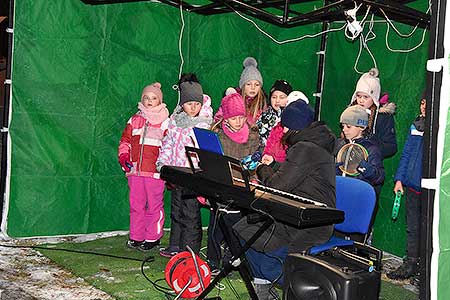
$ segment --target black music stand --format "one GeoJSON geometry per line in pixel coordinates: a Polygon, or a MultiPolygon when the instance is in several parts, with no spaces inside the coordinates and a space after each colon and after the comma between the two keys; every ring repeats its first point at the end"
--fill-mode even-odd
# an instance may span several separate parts
{"type": "MultiPolygon", "coordinates": [[[[185,147],[191,170],[193,174],[201,172],[211,180],[232,185],[243,186],[241,181],[236,182],[233,178],[233,173],[238,175],[243,179],[246,191],[251,192],[249,181],[249,174],[247,170],[243,168],[240,161],[234,158],[192,147],[185,147]],[[199,162],[198,168],[196,168],[192,160],[193,156],[197,157],[199,162]]],[[[229,262],[224,262],[222,267],[219,273],[203,292],[196,298],[198,300],[203,299],[214,289],[215,285],[228,275],[236,267],[243,281],[252,300],[259,300],[252,284],[252,277],[248,266],[245,261],[245,253],[260,236],[273,224],[273,220],[269,218],[265,220],[265,222],[253,236],[241,246],[239,241],[232,231],[225,223],[218,213],[218,224],[223,233],[225,242],[230,249],[232,256],[229,262]]],[[[218,206],[215,198],[208,198],[214,210],[217,210],[218,206]]]]}

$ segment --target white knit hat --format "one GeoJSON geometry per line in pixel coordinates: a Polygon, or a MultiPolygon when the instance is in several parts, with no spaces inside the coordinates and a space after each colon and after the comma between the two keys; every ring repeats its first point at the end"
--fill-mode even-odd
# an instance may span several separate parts
{"type": "Polygon", "coordinates": [[[358,81],[356,85],[355,91],[353,94],[350,104],[354,102],[356,98],[356,92],[362,92],[367,93],[372,99],[377,108],[379,107],[379,101],[381,89],[380,82],[379,77],[378,79],[379,72],[377,68],[372,68],[368,72],[363,74],[358,81]]]}
{"type": "Polygon", "coordinates": [[[287,103],[286,106],[293,102],[297,100],[302,100],[308,104],[309,104],[309,100],[308,98],[303,92],[299,91],[293,91],[288,95],[287,99],[287,103]]]}

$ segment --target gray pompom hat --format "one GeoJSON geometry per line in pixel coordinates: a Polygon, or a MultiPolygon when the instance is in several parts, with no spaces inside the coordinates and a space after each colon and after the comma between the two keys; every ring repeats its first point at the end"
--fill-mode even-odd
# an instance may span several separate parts
{"type": "Polygon", "coordinates": [[[239,82],[239,87],[242,89],[245,84],[249,81],[252,80],[256,80],[260,82],[262,86],[263,84],[263,79],[261,74],[257,67],[257,62],[255,58],[251,57],[247,57],[243,62],[244,69],[241,74],[241,76],[239,82]]]}

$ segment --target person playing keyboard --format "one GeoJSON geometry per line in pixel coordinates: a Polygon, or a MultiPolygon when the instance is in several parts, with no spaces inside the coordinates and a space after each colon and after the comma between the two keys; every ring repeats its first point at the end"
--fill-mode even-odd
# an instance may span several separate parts
{"type": "MultiPolygon", "coordinates": [[[[303,197],[324,203],[331,208],[335,208],[335,165],[333,153],[336,137],[324,122],[314,122],[314,113],[310,106],[300,99],[286,107],[281,116],[281,123],[284,128],[283,141],[288,147],[286,160],[279,165],[269,157],[263,157],[262,163],[256,170],[258,178],[264,185],[303,197]]],[[[258,298],[264,300],[277,299],[276,291],[272,285],[283,278],[282,265],[289,253],[302,252],[315,245],[323,243],[331,237],[333,229],[332,225],[301,229],[276,221],[271,227],[263,233],[246,253],[246,257],[251,269],[258,298]]],[[[244,216],[233,228],[240,238],[246,241],[262,226],[262,222],[253,223],[244,216]]]]}

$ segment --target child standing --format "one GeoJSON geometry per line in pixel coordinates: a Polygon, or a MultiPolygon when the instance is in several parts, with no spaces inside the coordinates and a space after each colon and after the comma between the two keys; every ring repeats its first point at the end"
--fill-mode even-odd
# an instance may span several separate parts
{"type": "MultiPolygon", "coordinates": [[[[241,95],[237,93],[234,89],[228,89],[227,92],[232,92],[223,98],[221,103],[223,118],[219,123],[215,125],[223,148],[224,155],[230,156],[240,160],[249,155],[253,154],[259,148],[259,135],[255,128],[250,128],[246,121],[246,111],[244,101],[241,95]]],[[[208,229],[208,246],[207,251],[208,261],[212,270],[218,269],[221,257],[221,251],[220,244],[223,239],[223,234],[221,230],[217,225],[216,216],[216,212],[211,209],[210,223],[208,229]]],[[[224,214],[223,219],[228,227],[234,225],[241,217],[240,211],[228,211],[221,211],[224,214]]]]}
{"type": "MultiPolygon", "coordinates": [[[[241,74],[239,82],[239,86],[236,90],[243,98],[245,103],[247,122],[251,127],[254,126],[261,114],[267,108],[266,97],[262,89],[263,83],[263,79],[261,74],[257,67],[257,62],[255,58],[251,57],[247,57],[243,62],[244,69],[241,74]]],[[[220,107],[219,109],[214,117],[214,121],[217,122],[222,119],[222,110],[220,107]]]]}
{"type": "Polygon", "coordinates": [[[406,251],[407,255],[400,267],[394,271],[387,274],[388,278],[402,280],[410,278],[416,274],[419,262],[420,238],[421,198],[420,200],[421,190],[422,168],[423,146],[423,134],[425,127],[425,122],[426,100],[422,99],[420,103],[420,115],[416,118],[411,126],[399,163],[397,171],[394,177],[395,185],[393,189],[394,193],[400,192],[406,195],[405,201],[406,205],[407,243],[406,251]]]}
{"type": "MultiPolygon", "coordinates": [[[[377,191],[377,187],[383,183],[385,174],[383,165],[381,152],[379,146],[370,139],[365,133],[368,122],[368,115],[366,111],[363,107],[357,105],[348,107],[344,110],[340,117],[340,121],[345,138],[342,138],[337,141],[337,149],[336,154],[346,143],[354,143],[359,144],[367,150],[368,154],[368,160],[362,160],[357,168],[360,173],[354,177],[363,180],[371,184],[377,191]]],[[[342,175],[342,171],[337,166],[336,171],[336,175],[342,175]]]]}
{"type": "Polygon", "coordinates": [[[158,157],[162,139],[167,128],[169,112],[163,102],[163,96],[160,83],[156,82],[144,88],[138,107],[139,111],[129,119],[121,137],[118,150],[119,162],[126,174],[129,186],[130,216],[130,233],[127,247],[147,252],[160,243],[160,239],[163,235],[164,213],[163,203],[164,183],[159,177],[159,173],[156,169],[156,161],[158,157]]]}
{"type": "MultiPolygon", "coordinates": [[[[202,87],[193,73],[188,74],[183,74],[179,82],[180,99],[179,104],[175,109],[170,118],[167,135],[164,137],[159,157],[156,163],[158,171],[164,165],[188,167],[189,163],[185,151],[185,146],[194,146],[192,137],[194,137],[193,128],[198,127],[206,129],[210,127],[212,120],[211,98],[203,93],[202,87]]],[[[180,251],[184,251],[188,244],[194,252],[198,253],[200,250],[202,235],[201,219],[200,212],[200,204],[197,200],[195,193],[186,188],[177,186],[171,192],[171,228],[169,244],[168,248],[162,248],[160,252],[161,256],[170,257],[175,255],[180,251]]]]}
{"type": "Polygon", "coordinates": [[[374,135],[374,139],[380,147],[383,158],[392,157],[397,151],[397,146],[394,120],[393,116],[395,112],[396,106],[394,103],[387,103],[380,107],[380,94],[381,88],[378,76],[379,72],[377,68],[373,68],[368,72],[363,74],[358,81],[356,85],[356,88],[351,100],[351,105],[355,105],[357,104],[365,108],[370,115],[368,123],[368,132],[374,135]]]}
{"type": "Polygon", "coordinates": [[[256,122],[259,132],[261,144],[263,147],[266,145],[267,139],[271,131],[274,127],[280,120],[281,114],[282,109],[287,105],[288,96],[292,91],[292,87],[287,81],[283,80],[277,80],[273,85],[270,90],[270,106],[263,112],[256,122]]]}

